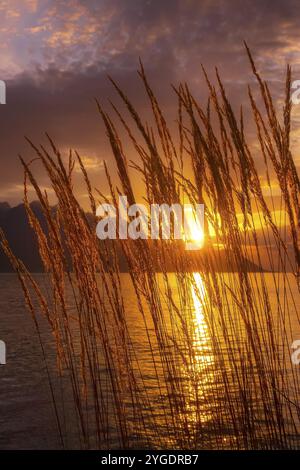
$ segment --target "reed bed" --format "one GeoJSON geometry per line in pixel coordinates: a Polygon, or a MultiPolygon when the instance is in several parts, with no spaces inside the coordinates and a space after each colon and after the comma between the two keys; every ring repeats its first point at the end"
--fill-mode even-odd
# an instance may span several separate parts
{"type": "MultiPolygon", "coordinates": [[[[299,230],[300,225],[299,178],[290,148],[291,98],[291,68],[287,68],[283,116],[279,118],[267,83],[262,80],[247,49],[259,96],[256,100],[250,86],[248,93],[260,151],[260,167],[244,132],[243,112],[236,116],[217,70],[215,87],[203,68],[209,98],[204,108],[195,98],[186,83],[174,88],[174,97],[178,102],[178,134],[173,137],[141,63],[139,72],[153,116],[153,126],[144,124],[133,104],[113,79],[112,84],[127,111],[123,116],[114,104],[109,115],[97,101],[118,170],[119,181],[113,181],[106,166],[105,170],[110,190],[110,203],[117,205],[118,194],[127,195],[129,205],[137,202],[131,176],[137,173],[144,186],[145,203],[171,204],[186,201],[205,204],[205,245],[198,253],[187,254],[183,245],[175,241],[120,240],[99,242],[96,236],[96,207],[100,202],[108,201],[101,188],[93,189],[80,155],[71,151],[67,162],[49,136],[49,149],[31,144],[35,162],[27,163],[21,158],[24,169],[24,201],[30,223],[36,235],[48,282],[48,297],[38,281],[14,255],[2,232],[1,243],[17,273],[40,338],[46,363],[47,357],[40,331],[40,311],[46,319],[53,335],[59,374],[68,378],[76,433],[81,448],[154,448],[256,449],[299,448],[299,369],[290,362],[291,344],[297,334],[300,276],[299,230]],[[90,215],[85,213],[74,193],[73,173],[76,162],[80,165],[90,202],[90,215]],[[48,175],[58,202],[55,208],[51,207],[46,194],[41,191],[33,170],[37,159],[48,175]],[[47,223],[47,230],[43,230],[28,200],[28,182],[34,187],[47,223]],[[118,260],[120,251],[127,260],[134,306],[128,303],[118,260]],[[147,366],[141,358],[139,342],[133,332],[130,311],[133,307],[136,311],[141,335],[146,345],[147,366]],[[126,131],[136,153],[134,161],[128,161],[127,152],[117,129],[117,121],[126,131]],[[274,216],[275,201],[271,193],[275,185],[279,188],[282,221],[274,216]],[[271,269],[267,274],[263,268],[263,258],[267,256],[271,269]],[[269,188],[270,197],[266,197],[262,184],[269,188]],[[279,253],[275,262],[272,249],[279,253]]],[[[47,373],[59,433],[63,447],[70,445],[63,411],[51,371],[47,373]]]]}

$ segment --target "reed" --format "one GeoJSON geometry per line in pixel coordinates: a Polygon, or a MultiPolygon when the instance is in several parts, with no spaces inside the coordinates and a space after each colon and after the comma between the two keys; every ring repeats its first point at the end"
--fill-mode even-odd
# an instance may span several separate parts
{"type": "MultiPolygon", "coordinates": [[[[290,150],[291,90],[291,68],[287,68],[283,117],[278,117],[268,85],[260,76],[246,45],[253,73],[257,80],[260,99],[256,100],[250,86],[248,93],[262,158],[259,167],[244,130],[243,113],[236,115],[227,97],[225,88],[217,70],[215,88],[203,68],[208,94],[207,106],[202,107],[185,83],[174,89],[174,96],[178,101],[178,134],[173,136],[141,63],[139,74],[144,85],[153,117],[153,127],[144,124],[133,104],[113,79],[112,84],[127,110],[126,117],[112,104],[113,117],[96,102],[104,123],[118,172],[119,181],[113,182],[105,165],[112,202],[117,205],[118,194],[126,194],[129,204],[136,202],[132,176],[136,172],[143,183],[146,204],[183,202],[204,203],[206,224],[204,249],[190,256],[176,241],[150,243],[145,240],[99,241],[96,237],[96,206],[106,200],[99,188],[94,191],[80,156],[71,152],[67,163],[49,136],[49,149],[38,147],[29,141],[34,155],[47,173],[58,202],[55,209],[51,208],[46,194],[42,192],[33,171],[33,162],[27,163],[21,158],[24,169],[24,199],[29,221],[36,235],[50,290],[47,297],[39,282],[12,253],[2,232],[1,244],[18,274],[27,304],[39,332],[39,311],[46,317],[53,336],[60,375],[68,377],[72,398],[69,403],[76,420],[76,436],[82,448],[132,447],[234,449],[299,448],[296,436],[300,428],[299,391],[299,370],[290,363],[291,346],[299,320],[297,305],[299,301],[300,273],[299,229],[300,225],[299,176],[290,150]],[[76,160],[80,165],[90,201],[90,216],[86,215],[74,193],[73,173],[76,160]],[[47,230],[43,230],[30,205],[27,192],[28,181],[34,188],[47,222],[47,230]],[[120,250],[127,260],[134,306],[128,304],[118,261],[120,250]],[[146,350],[147,364],[141,359],[141,346],[133,331],[131,308],[135,309],[146,350]],[[129,161],[116,122],[125,129],[136,153],[134,161],[129,161]],[[282,221],[274,216],[273,185],[278,186],[282,221]],[[266,274],[263,268],[263,257],[268,258],[272,270],[266,274]],[[278,264],[273,259],[272,245],[278,251],[278,264]],[[262,180],[269,190],[270,198],[264,195],[262,180]],[[171,264],[174,274],[167,273],[171,264]],[[225,260],[226,272],[221,267],[225,260]]],[[[62,446],[71,446],[59,397],[49,372],[49,380],[62,446]]]]}

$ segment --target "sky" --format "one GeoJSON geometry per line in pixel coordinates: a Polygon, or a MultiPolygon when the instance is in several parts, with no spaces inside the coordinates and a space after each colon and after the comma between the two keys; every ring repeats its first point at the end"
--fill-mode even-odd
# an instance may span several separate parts
{"type": "MultiPolygon", "coordinates": [[[[141,57],[151,83],[172,123],[175,119],[177,103],[170,85],[187,81],[196,97],[204,103],[207,95],[201,71],[201,62],[212,75],[216,65],[219,69],[231,100],[238,106],[247,101],[247,84],[253,84],[253,79],[243,44],[245,39],[255,58],[258,69],[269,82],[279,108],[283,97],[285,68],[287,63],[292,64],[295,80],[300,78],[300,10],[297,0],[180,0],[85,0],[50,1],[42,0],[0,0],[0,79],[6,82],[6,105],[0,105],[0,200],[16,204],[22,200],[23,173],[18,158],[19,153],[27,159],[34,157],[23,136],[30,137],[36,144],[45,143],[45,130],[49,133],[61,150],[67,154],[69,148],[76,148],[82,156],[95,186],[102,188],[104,182],[103,159],[113,168],[113,159],[95,103],[95,96],[106,107],[110,100],[116,100],[115,93],[106,75],[110,75],[122,86],[146,120],[148,115],[147,101],[137,74],[138,62],[141,57]]],[[[293,143],[296,162],[300,163],[297,137],[300,126],[300,108],[293,111],[293,143]]],[[[83,187],[78,179],[78,195],[84,199],[83,187]]],[[[47,182],[40,173],[40,182],[47,187],[47,182]]]]}

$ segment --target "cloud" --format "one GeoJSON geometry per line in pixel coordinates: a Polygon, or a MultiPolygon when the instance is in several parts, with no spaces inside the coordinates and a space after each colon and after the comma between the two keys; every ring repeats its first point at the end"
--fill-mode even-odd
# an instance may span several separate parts
{"type": "Polygon", "coordinates": [[[220,0],[184,0],[147,1],[133,0],[67,0],[63,2],[44,0],[4,0],[0,9],[4,27],[0,32],[1,42],[5,41],[7,48],[18,63],[22,71],[33,72],[35,67],[44,70],[54,64],[61,70],[74,70],[79,64],[82,70],[94,65],[106,69],[115,59],[120,67],[131,67],[139,54],[150,64],[158,64],[164,56],[169,55],[174,63],[172,72],[181,76],[194,70],[198,60],[206,61],[210,64],[229,62],[235,68],[245,62],[241,54],[243,38],[247,40],[256,52],[259,60],[271,70],[291,59],[299,65],[298,43],[299,39],[298,21],[300,16],[297,0],[289,0],[285,2],[278,0],[233,0],[229,2],[220,0]]]}
{"type": "MultiPolygon", "coordinates": [[[[90,171],[96,172],[103,171],[104,167],[104,162],[103,160],[99,160],[97,156],[95,155],[89,155],[81,154],[83,153],[79,150],[78,152],[85,169],[88,172],[92,172],[90,171]]],[[[77,173],[82,173],[82,171],[79,162],[76,162],[74,169],[77,173]]]]}
{"type": "MultiPolygon", "coordinates": [[[[68,0],[63,2],[43,0],[7,0],[0,3],[0,14],[2,18],[0,32],[1,55],[0,78],[7,80],[7,105],[0,107],[0,128],[2,137],[0,141],[0,186],[21,183],[22,174],[17,157],[19,152],[29,158],[33,155],[24,141],[25,134],[37,142],[45,142],[43,131],[48,131],[62,148],[84,149],[86,155],[96,155],[97,159],[111,161],[111,152],[93,100],[96,96],[105,106],[109,99],[115,100],[115,94],[107,79],[107,74],[111,75],[121,84],[146,120],[149,116],[145,95],[136,74],[139,55],[142,59],[151,82],[173,126],[176,104],[169,83],[189,82],[194,94],[204,104],[207,96],[199,64],[203,63],[211,75],[216,64],[220,70],[230,98],[237,108],[243,103],[247,119],[247,84],[254,82],[243,45],[244,38],[253,51],[259,69],[271,84],[279,108],[283,97],[285,64],[289,61],[294,65],[296,78],[300,76],[299,29],[300,12],[297,0],[244,0],[201,0],[167,0],[163,2],[132,0],[68,0]]],[[[298,150],[297,137],[300,131],[300,108],[294,112],[292,145],[298,150]]],[[[94,181],[102,184],[101,175],[97,174],[94,181]]]]}

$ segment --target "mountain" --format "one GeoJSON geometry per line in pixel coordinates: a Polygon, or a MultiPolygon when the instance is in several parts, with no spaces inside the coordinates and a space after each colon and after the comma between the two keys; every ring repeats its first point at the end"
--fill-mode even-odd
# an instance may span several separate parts
{"type": "Polygon", "coordinates": [[[6,202],[0,202],[0,226],[2,226],[2,224],[4,221],[5,215],[10,209],[10,205],[6,202]]]}
{"type": "MultiPolygon", "coordinates": [[[[29,224],[24,204],[19,204],[18,206],[11,208],[8,203],[0,203],[0,227],[3,231],[13,252],[24,264],[30,272],[44,272],[43,264],[40,258],[38,245],[36,237],[32,229],[29,224]]],[[[30,205],[40,224],[45,233],[47,233],[47,224],[39,201],[33,201],[30,205]]],[[[10,262],[0,246],[0,272],[13,272],[10,262]]],[[[127,263],[119,249],[117,249],[121,271],[127,272],[127,263]]],[[[90,219],[90,214],[87,214],[87,218],[90,219]]]]}
{"type": "MultiPolygon", "coordinates": [[[[33,272],[39,272],[43,270],[39,254],[37,241],[33,232],[28,222],[28,220],[24,205],[24,203],[12,208],[6,203],[0,203],[0,227],[2,228],[12,250],[18,258],[20,258],[28,269],[33,272]]],[[[40,203],[35,201],[30,204],[32,208],[43,228],[46,228],[46,224],[42,212],[40,203]]],[[[1,249],[0,250],[0,272],[9,272],[13,271],[9,261],[1,249]]]]}
{"type": "Polygon", "coordinates": [[[5,202],[0,202],[0,214],[4,213],[10,209],[10,207],[9,203],[5,202]]]}

